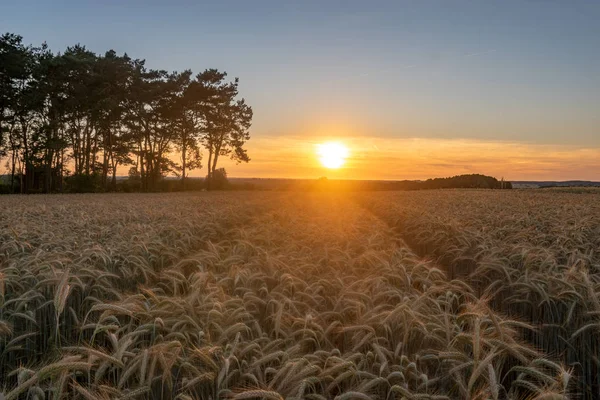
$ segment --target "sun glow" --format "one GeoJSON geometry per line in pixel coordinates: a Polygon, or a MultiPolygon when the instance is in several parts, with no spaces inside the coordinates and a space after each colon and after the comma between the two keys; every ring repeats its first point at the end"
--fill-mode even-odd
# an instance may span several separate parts
{"type": "Polygon", "coordinates": [[[345,161],[349,154],[348,148],[344,145],[340,143],[336,142],[328,142],[317,145],[317,154],[322,165],[327,168],[331,169],[335,169],[339,168],[344,165],[345,161]]]}

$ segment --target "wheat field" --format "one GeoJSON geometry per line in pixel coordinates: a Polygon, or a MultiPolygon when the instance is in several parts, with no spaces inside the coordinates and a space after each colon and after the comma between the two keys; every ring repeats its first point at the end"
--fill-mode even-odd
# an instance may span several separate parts
{"type": "Polygon", "coordinates": [[[599,350],[600,324],[600,204],[598,194],[543,191],[446,191],[360,193],[226,192],[219,193],[8,196],[0,198],[0,387],[5,399],[459,399],[573,399],[598,397],[600,386],[599,350]]]}

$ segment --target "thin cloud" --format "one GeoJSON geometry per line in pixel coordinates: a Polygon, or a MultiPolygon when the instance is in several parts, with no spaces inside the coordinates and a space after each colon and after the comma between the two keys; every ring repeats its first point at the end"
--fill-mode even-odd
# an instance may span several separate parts
{"type": "Polygon", "coordinates": [[[488,54],[496,52],[496,50],[495,49],[492,49],[488,50],[476,52],[464,54],[464,57],[471,57],[488,54]]]}

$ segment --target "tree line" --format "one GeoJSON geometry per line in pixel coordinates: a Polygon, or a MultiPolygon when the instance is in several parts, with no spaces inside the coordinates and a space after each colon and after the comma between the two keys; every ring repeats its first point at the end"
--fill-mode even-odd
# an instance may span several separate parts
{"type": "Polygon", "coordinates": [[[324,177],[314,180],[273,180],[273,182],[267,182],[259,180],[252,180],[254,190],[288,190],[311,191],[391,191],[445,189],[512,189],[512,183],[503,179],[499,180],[493,177],[480,174],[465,174],[443,178],[434,178],[421,181],[411,180],[390,181],[364,180],[342,180],[328,179],[324,177]]]}
{"type": "Polygon", "coordinates": [[[165,176],[174,175],[180,178],[181,188],[186,189],[186,181],[191,171],[202,167],[202,148],[208,153],[206,183],[208,190],[220,170],[217,165],[220,158],[229,157],[237,162],[246,162],[250,160],[244,145],[250,138],[252,108],[239,96],[238,79],[228,80],[226,72],[209,68],[195,75],[192,71],[172,72],[147,68],[145,61],[118,54],[111,50],[100,56],[79,44],[67,48],[64,52],[54,54],[45,43],[40,46],[25,45],[21,36],[11,33],[0,36],[0,160],[5,168],[4,182],[11,192],[25,193],[62,191],[65,183],[75,186],[86,186],[100,191],[115,190],[117,186],[117,169],[129,166],[129,176],[139,181],[139,191],[156,191],[165,176]]]}

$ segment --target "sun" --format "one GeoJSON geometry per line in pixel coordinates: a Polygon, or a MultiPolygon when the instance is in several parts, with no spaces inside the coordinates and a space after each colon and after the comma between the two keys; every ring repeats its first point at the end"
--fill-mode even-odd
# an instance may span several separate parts
{"type": "Polygon", "coordinates": [[[349,154],[348,148],[344,145],[340,143],[336,142],[328,142],[317,145],[317,154],[322,165],[327,168],[331,169],[335,169],[339,168],[344,165],[345,161],[349,154]]]}

